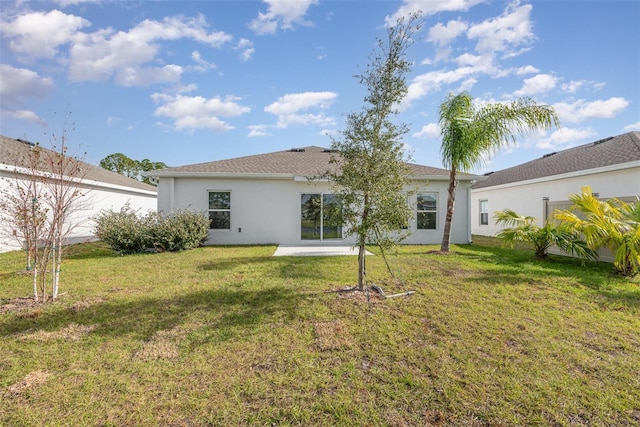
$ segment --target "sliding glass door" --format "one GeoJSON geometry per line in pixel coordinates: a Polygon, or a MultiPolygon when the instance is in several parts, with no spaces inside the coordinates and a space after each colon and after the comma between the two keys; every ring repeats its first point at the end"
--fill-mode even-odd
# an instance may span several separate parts
{"type": "Polygon", "coordinates": [[[301,194],[301,240],[321,240],[342,239],[341,207],[336,196],[332,194],[301,194]]]}

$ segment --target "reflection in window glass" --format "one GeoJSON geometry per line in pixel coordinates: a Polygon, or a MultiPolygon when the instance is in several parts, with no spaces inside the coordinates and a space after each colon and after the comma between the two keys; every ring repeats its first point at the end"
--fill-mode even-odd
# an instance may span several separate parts
{"type": "Polygon", "coordinates": [[[417,203],[416,207],[417,213],[417,229],[433,230],[437,229],[437,193],[422,193],[417,195],[417,203]]]}
{"type": "Polygon", "coordinates": [[[486,200],[481,200],[480,203],[480,224],[483,225],[488,225],[488,201],[486,200]]]}
{"type": "Polygon", "coordinates": [[[342,239],[342,235],[341,206],[336,195],[330,194],[301,194],[301,240],[310,240],[342,239]]]}
{"type": "Polygon", "coordinates": [[[208,193],[209,201],[208,199],[209,211],[210,229],[215,229],[230,230],[230,192],[215,191],[211,191],[208,193]]]}

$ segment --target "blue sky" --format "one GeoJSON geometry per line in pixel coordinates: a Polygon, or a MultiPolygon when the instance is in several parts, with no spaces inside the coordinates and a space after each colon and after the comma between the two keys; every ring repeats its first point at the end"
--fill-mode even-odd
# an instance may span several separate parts
{"type": "Polygon", "coordinates": [[[312,145],[330,146],[330,135],[338,136],[347,113],[361,109],[366,89],[353,76],[364,69],[377,37],[386,37],[385,26],[415,9],[423,11],[423,26],[408,54],[414,65],[408,77],[409,90],[397,120],[410,125],[404,142],[415,163],[441,167],[438,107],[449,93],[467,90],[479,103],[508,101],[526,95],[539,103],[552,105],[560,115],[562,129],[527,135],[514,146],[495,155],[478,172],[503,169],[551,152],[640,128],[640,1],[535,1],[489,2],[477,0],[383,1],[115,1],[66,0],[48,1],[4,1],[0,1],[0,134],[48,144],[50,134],[60,134],[67,112],[76,129],[68,133],[68,140],[92,164],[117,151],[139,161],[145,158],[176,166],[312,145]]]}

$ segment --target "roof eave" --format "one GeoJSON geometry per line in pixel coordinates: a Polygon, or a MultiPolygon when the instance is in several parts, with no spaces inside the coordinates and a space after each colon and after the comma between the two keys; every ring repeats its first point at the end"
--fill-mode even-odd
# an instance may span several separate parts
{"type": "Polygon", "coordinates": [[[636,161],[623,163],[602,167],[587,169],[561,174],[551,175],[543,177],[529,179],[504,183],[503,184],[489,185],[472,189],[477,191],[484,190],[493,190],[512,187],[516,186],[534,184],[544,182],[577,177],[594,174],[618,171],[627,169],[640,168],[640,160],[636,161]]]}
{"type": "Polygon", "coordinates": [[[199,172],[153,171],[143,172],[143,176],[162,178],[206,178],[229,179],[294,179],[297,175],[290,173],[241,173],[219,172],[199,172]]]}

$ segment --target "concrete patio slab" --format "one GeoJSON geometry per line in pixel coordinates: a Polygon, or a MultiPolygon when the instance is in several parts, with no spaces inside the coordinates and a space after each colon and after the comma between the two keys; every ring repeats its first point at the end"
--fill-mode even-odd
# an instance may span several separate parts
{"type": "MultiPolygon", "coordinates": [[[[350,246],[305,246],[279,245],[273,256],[335,256],[358,255],[358,249],[350,246]]],[[[372,255],[368,250],[365,255],[372,255]]]]}

